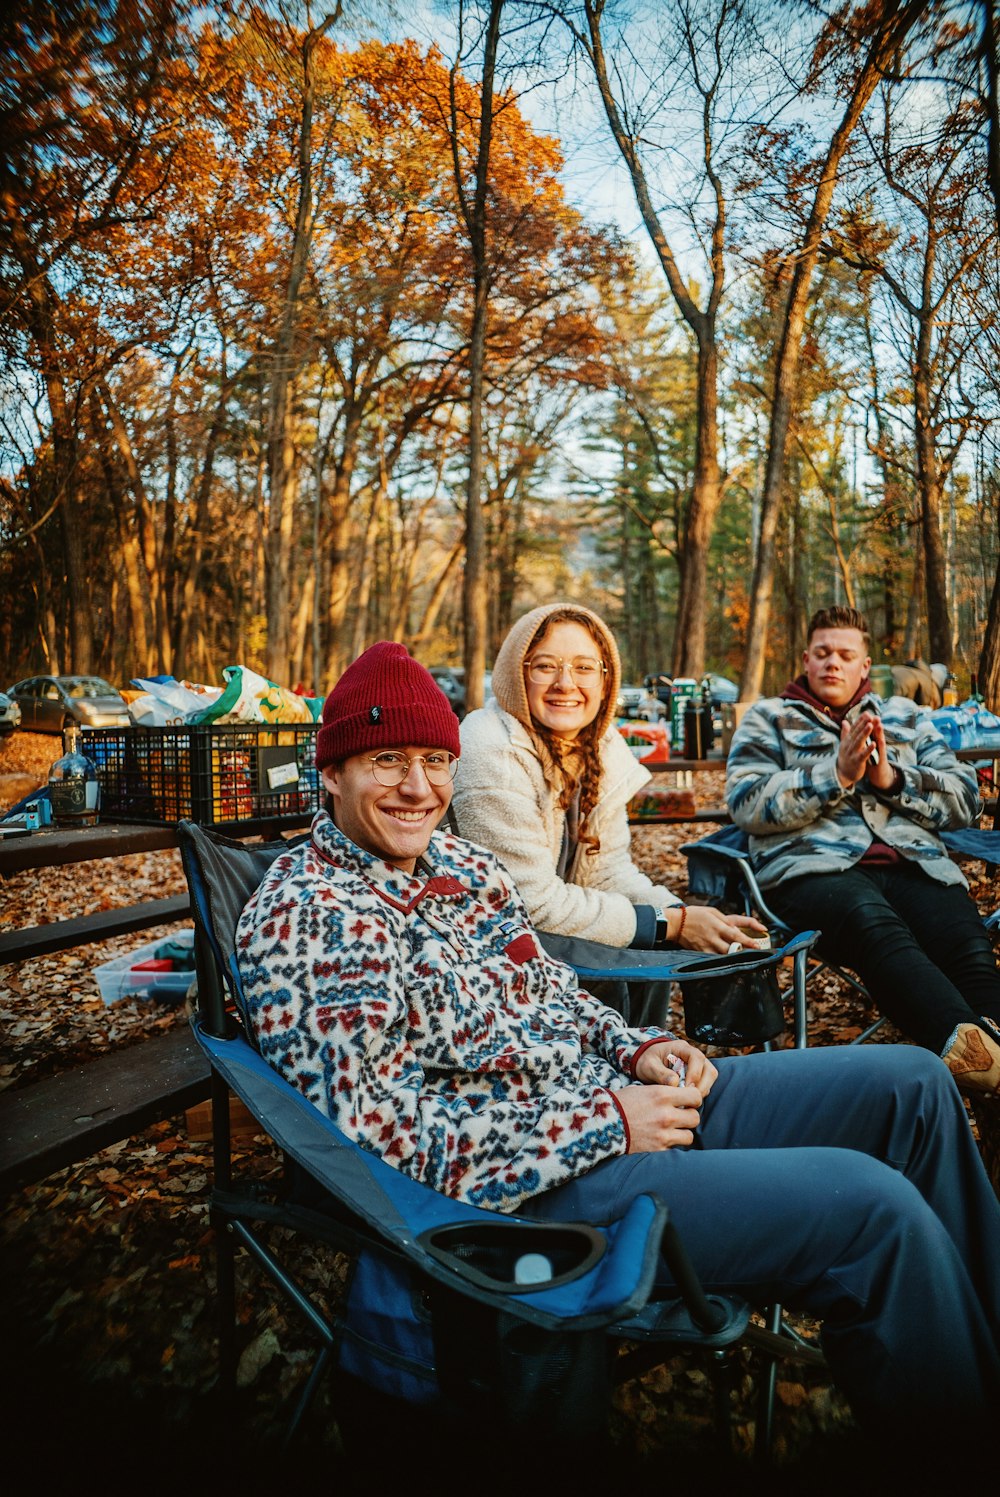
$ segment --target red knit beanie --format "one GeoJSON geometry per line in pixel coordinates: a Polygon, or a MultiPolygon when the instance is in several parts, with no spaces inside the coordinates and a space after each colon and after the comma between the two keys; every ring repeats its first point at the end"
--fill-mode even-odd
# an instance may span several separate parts
{"type": "Polygon", "coordinates": [[[323,711],[323,725],[317,735],[315,762],[318,770],[367,750],[413,746],[447,750],[457,758],[460,753],[458,721],[448,701],[427,670],[399,644],[383,640],[370,647],[349,666],[326,699],[323,711]]]}

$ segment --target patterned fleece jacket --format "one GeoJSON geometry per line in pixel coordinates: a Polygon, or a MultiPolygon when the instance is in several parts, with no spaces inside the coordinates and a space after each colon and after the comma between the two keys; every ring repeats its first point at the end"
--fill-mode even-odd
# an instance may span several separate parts
{"type": "Polygon", "coordinates": [[[435,833],[422,868],[410,876],[357,847],[321,811],[307,843],[277,859],[240,917],[236,952],[252,1025],[263,1056],[350,1136],[405,1173],[453,1197],[503,1212],[628,1150],[628,1129],[612,1093],[633,1083],[633,1066],[644,1045],[669,1037],[664,1030],[629,1030],[621,1016],[578,988],[574,972],[541,951],[510,877],[494,856],[454,836],[435,833]]]}
{"type": "Polygon", "coordinates": [[[734,736],[727,764],[726,800],[734,822],[749,834],[751,859],[761,887],[772,887],[795,877],[845,870],[858,862],[874,840],[881,841],[943,884],[967,882],[936,833],[968,826],[980,810],[975,771],[959,762],[937,730],[928,711],[901,697],[881,698],[870,692],[846,713],[851,722],[864,711],[881,716],[889,763],[901,771],[903,781],[895,795],[877,790],[864,778],[848,791],[842,787],[835,768],[840,742],[839,724],[825,712],[801,700],[783,697],[759,701],[746,713],[734,736]]]}

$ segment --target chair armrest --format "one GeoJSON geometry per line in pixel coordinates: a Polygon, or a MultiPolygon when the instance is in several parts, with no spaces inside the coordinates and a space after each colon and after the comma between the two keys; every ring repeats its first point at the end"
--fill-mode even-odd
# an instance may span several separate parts
{"type": "Polygon", "coordinates": [[[803,949],[809,949],[819,937],[819,931],[797,933],[780,947],[763,949],[745,948],[733,954],[704,953],[684,949],[649,951],[612,947],[583,939],[538,932],[538,938],[548,954],[572,967],[581,980],[656,981],[682,981],[703,976],[725,976],[741,970],[771,966],[803,949]]]}
{"type": "Polygon", "coordinates": [[[623,1218],[599,1229],[578,1223],[554,1223],[492,1212],[454,1200],[405,1175],[347,1138],[333,1123],[265,1061],[240,1034],[227,1040],[210,1034],[194,1022],[194,1035],[215,1070],[261,1123],[263,1130],[321,1186],[379,1248],[402,1256],[423,1273],[446,1286],[545,1328],[600,1329],[638,1312],[649,1298],[656,1276],[667,1213],[664,1205],[648,1195],[637,1198],[623,1218]],[[515,1285],[513,1271],[515,1259],[528,1251],[552,1257],[554,1277],[531,1287],[515,1285]],[[490,1279],[481,1268],[499,1255],[512,1266],[509,1275],[490,1279]]]}
{"type": "Polygon", "coordinates": [[[807,930],[795,935],[777,950],[782,957],[791,957],[801,951],[811,950],[818,940],[821,934],[819,930],[807,930]]]}

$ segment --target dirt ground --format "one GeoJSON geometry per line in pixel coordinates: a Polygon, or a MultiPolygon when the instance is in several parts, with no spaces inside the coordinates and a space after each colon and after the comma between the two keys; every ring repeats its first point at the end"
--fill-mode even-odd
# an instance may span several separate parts
{"type": "MultiPolygon", "coordinates": [[[[305,1377],[312,1351],[309,1338],[246,1264],[239,1270],[240,1383],[235,1410],[223,1404],[217,1387],[212,1232],[208,1218],[210,1150],[181,1117],[156,1126],[10,1197],[1,1227],[6,1360],[16,1377],[8,1401],[8,1466],[38,1474],[89,1475],[113,1490],[134,1484],[141,1459],[144,1485],[171,1490],[191,1473],[193,1455],[216,1444],[218,1424],[242,1433],[251,1489],[269,1488],[285,1471],[279,1436],[293,1396],[305,1377]]],[[[183,1007],[171,1010],[129,998],[109,1008],[101,1000],[92,972],[98,963],[172,931],[166,928],[0,969],[0,1089],[21,1086],[118,1045],[140,1043],[149,1033],[187,1020],[183,1007]]],[[[750,1490],[754,1480],[749,1460],[755,1409],[755,1369],[741,1353],[731,1402],[738,1461],[732,1468],[712,1428],[711,1366],[695,1355],[678,1356],[615,1396],[612,1465],[618,1479],[681,1468],[684,1490],[750,1490]]],[[[779,1469],[765,1482],[768,1490],[838,1490],[845,1469],[859,1491],[851,1415],[825,1377],[786,1365],[779,1370],[775,1453],[779,1469]]],[[[166,852],[0,880],[0,926],[18,928],[182,890],[178,854],[166,852]]],[[[346,1492],[382,1485],[381,1466],[404,1458],[395,1448],[358,1451],[328,1383],[321,1390],[297,1450],[298,1469],[326,1474],[346,1492]]],[[[636,860],[653,876],[684,894],[687,864],[678,849],[702,828],[650,827],[635,829],[636,860]]],[[[845,1042],[857,1034],[867,1018],[842,984],[828,980],[812,992],[815,1042],[845,1042]]],[[[0,797],[13,775],[43,778],[59,742],[19,732],[0,746],[0,797]]],[[[293,1254],[296,1275],[326,1296],[337,1295],[343,1264],[310,1247],[293,1254]]],[[[245,1160],[263,1178],[277,1178],[281,1166],[271,1142],[259,1134],[241,1139],[245,1160]]],[[[719,804],[723,777],[711,775],[696,787],[703,804],[719,804]]],[[[970,865],[983,906],[996,896],[979,865],[970,865]]],[[[490,1491],[487,1461],[475,1484],[490,1491]]],[[[886,1027],[878,1040],[898,1038],[886,1027]]]]}

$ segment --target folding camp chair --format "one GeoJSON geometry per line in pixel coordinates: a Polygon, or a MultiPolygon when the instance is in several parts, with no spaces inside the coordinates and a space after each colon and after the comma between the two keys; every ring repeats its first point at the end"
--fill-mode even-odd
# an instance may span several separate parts
{"type": "Polygon", "coordinates": [[[670,983],[680,985],[685,1017],[684,1034],[693,1043],[735,1048],[759,1045],[769,1048],[785,1027],[777,973],[790,961],[796,998],[796,1033],[799,1025],[798,1006],[805,1012],[805,980],[807,958],[820,933],[813,931],[788,933],[782,944],[766,950],[744,949],[723,956],[676,949],[650,951],[613,947],[576,937],[567,937],[539,931],[539,939],[549,954],[573,967],[584,987],[614,981],[638,997],[617,1003],[631,1024],[669,1027],[666,1006],[670,983]]]}
{"type": "MultiPolygon", "coordinates": [[[[243,1021],[243,1001],[234,947],[236,926],[243,906],[286,842],[246,846],[184,821],[177,830],[193,905],[199,997],[193,1028],[212,1068],[214,1183],[210,1204],[217,1241],[221,1360],[226,1383],[235,1373],[235,1249],[242,1245],[297,1309],[321,1346],[292,1417],[287,1437],[295,1433],[324,1373],[335,1370],[346,1396],[390,1397],[452,1423],[477,1414],[529,1437],[578,1445],[606,1426],[611,1381],[636,1376],[685,1345],[717,1353],[746,1340],[769,1356],[821,1362],[818,1351],[754,1326],[744,1301],[703,1293],[663,1203],[643,1196],[619,1222],[597,1228],[581,1223],[553,1224],[488,1212],[456,1202],[404,1175],[356,1144],[261,1058],[243,1021]],[[330,1313],[321,1309],[289,1272],[268,1239],[271,1224],[324,1242],[352,1258],[345,1303],[330,1313]],[[286,1155],[291,1191],[278,1199],[234,1177],[228,1107],[232,1090],[286,1155]],[[654,1274],[662,1256],[677,1287],[667,1298],[654,1292],[654,1274]],[[626,1357],[616,1355],[622,1342],[633,1347],[626,1357]]],[[[723,1388],[717,1412],[728,1421],[728,1399],[723,1388]]],[[[758,1449],[771,1431],[758,1431],[758,1449]]]]}
{"type": "MultiPolygon", "coordinates": [[[[687,859],[689,892],[719,907],[755,915],[767,925],[774,939],[788,941],[792,929],[770,908],[756,878],[750,860],[748,835],[737,826],[727,826],[679,849],[687,859]]],[[[869,1010],[874,1007],[869,992],[850,969],[816,956],[808,962],[809,951],[801,955],[801,969],[795,969],[792,993],[796,1048],[808,1045],[806,984],[825,970],[832,971],[858,994],[869,1010]]],[[[942,834],[942,840],[954,855],[979,858],[989,865],[1000,861],[1000,831],[970,828],[942,834]]],[[[880,1015],[850,1042],[855,1045],[866,1041],[887,1021],[880,1015]]],[[[988,931],[1000,931],[1000,908],[983,919],[988,931]]]]}
{"type": "MultiPolygon", "coordinates": [[[[765,951],[748,948],[722,956],[675,948],[648,950],[615,947],[587,939],[537,929],[536,934],[549,954],[574,968],[583,986],[622,1013],[629,1025],[668,1027],[672,984],[679,984],[684,1007],[686,1038],[700,1045],[740,1048],[759,1045],[768,1050],[785,1027],[777,974],[787,961],[791,965],[796,1043],[805,1026],[805,983],[809,953],[819,937],[819,931],[795,932],[783,929],[781,946],[765,951]]],[[[446,816],[450,831],[461,836],[453,805],[446,816]]]]}

